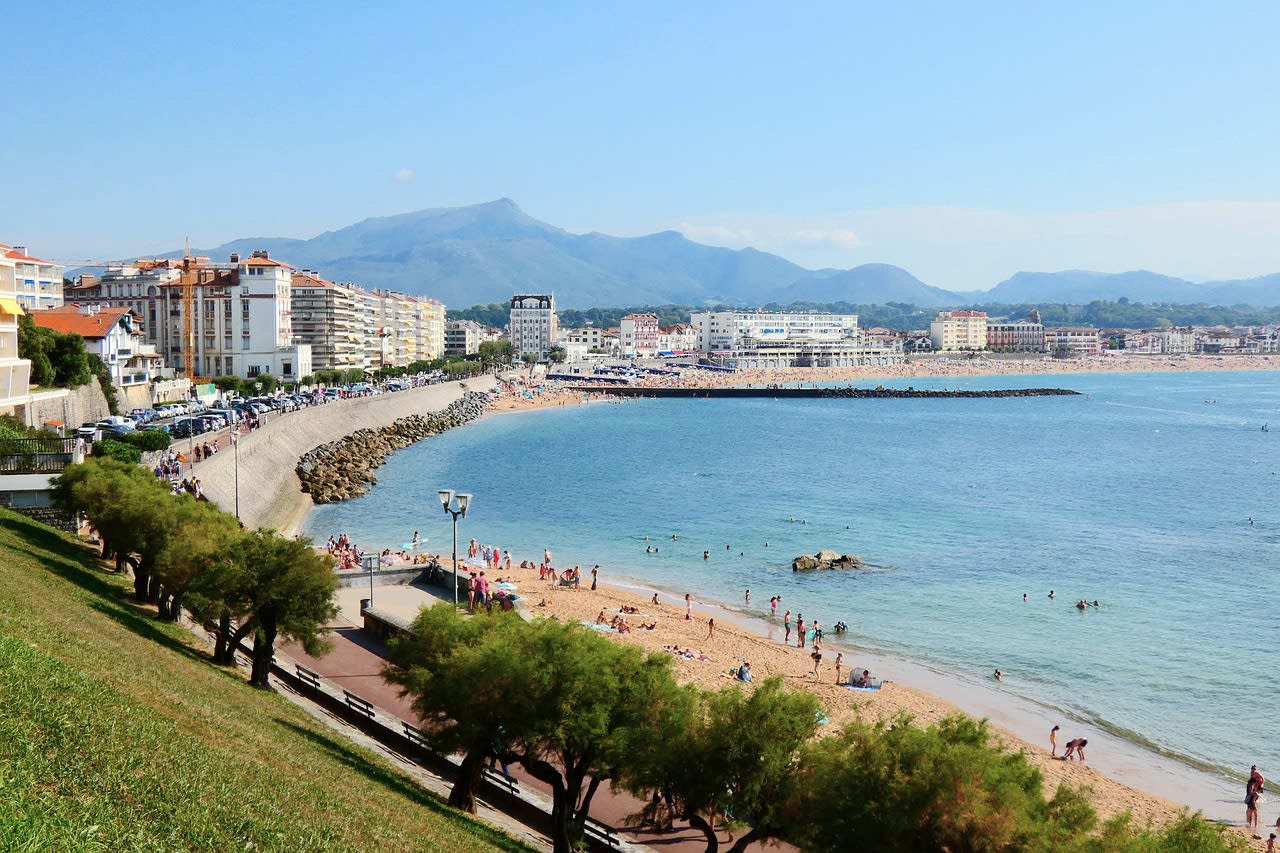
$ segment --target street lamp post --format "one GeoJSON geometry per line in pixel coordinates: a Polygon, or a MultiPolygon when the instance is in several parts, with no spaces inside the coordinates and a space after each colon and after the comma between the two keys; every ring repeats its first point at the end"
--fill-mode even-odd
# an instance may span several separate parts
{"type": "Polygon", "coordinates": [[[238,445],[241,433],[238,425],[231,429],[230,433],[230,437],[233,448],[234,459],[235,499],[235,514],[238,522],[240,518],[239,507],[238,462],[238,445]]]}
{"type": "Polygon", "coordinates": [[[452,558],[453,562],[453,591],[455,611],[458,605],[458,583],[457,554],[458,522],[459,518],[465,517],[472,499],[472,495],[468,493],[456,493],[452,490],[445,489],[437,491],[445,513],[452,516],[453,542],[452,558]],[[456,509],[450,505],[455,503],[456,498],[456,509]]]}

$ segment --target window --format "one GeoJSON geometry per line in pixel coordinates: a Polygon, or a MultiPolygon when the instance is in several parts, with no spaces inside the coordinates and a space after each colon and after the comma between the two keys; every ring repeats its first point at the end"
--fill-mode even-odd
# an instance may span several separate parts
{"type": "Polygon", "coordinates": [[[256,365],[248,366],[247,376],[250,378],[256,378],[260,373],[260,367],[256,365]]]}
{"type": "Polygon", "coordinates": [[[282,362],[281,371],[282,375],[287,376],[292,375],[292,366],[291,362],[286,361],[282,362]]]}

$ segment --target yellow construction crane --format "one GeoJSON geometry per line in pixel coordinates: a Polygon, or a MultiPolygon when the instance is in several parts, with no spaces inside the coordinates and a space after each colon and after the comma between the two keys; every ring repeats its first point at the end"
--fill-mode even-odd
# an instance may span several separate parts
{"type": "Polygon", "coordinates": [[[196,378],[196,372],[194,364],[195,336],[194,318],[195,302],[194,297],[198,272],[193,269],[193,258],[190,256],[189,236],[184,242],[184,256],[180,277],[182,328],[182,338],[181,347],[184,372],[187,379],[194,382],[196,378]]]}

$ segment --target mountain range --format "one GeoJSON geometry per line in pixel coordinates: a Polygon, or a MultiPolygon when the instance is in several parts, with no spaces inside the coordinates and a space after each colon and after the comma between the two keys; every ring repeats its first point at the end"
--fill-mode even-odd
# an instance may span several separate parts
{"type": "Polygon", "coordinates": [[[316,270],[327,279],[433,297],[454,308],[508,300],[514,293],[554,293],[559,306],[578,308],[671,304],[748,306],[798,302],[872,304],[899,302],[934,308],[989,303],[1077,303],[1125,297],[1138,302],[1280,305],[1280,273],[1247,280],[1196,283],[1147,271],[1112,274],[1086,271],[1020,272],[987,291],[956,292],[928,285],[898,266],[868,263],[848,270],[808,270],[776,255],[749,248],[736,250],[699,244],[672,230],[629,239],[597,233],[575,234],[528,216],[509,198],[470,206],[428,209],[389,217],[371,218],[306,240],[264,237],[240,239],[200,252],[220,261],[234,251],[244,256],[259,249],[298,267],[316,270]]]}

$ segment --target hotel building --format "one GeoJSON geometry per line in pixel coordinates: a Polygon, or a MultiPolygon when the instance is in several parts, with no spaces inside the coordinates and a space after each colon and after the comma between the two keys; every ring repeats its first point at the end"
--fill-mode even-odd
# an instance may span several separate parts
{"type": "Polygon", "coordinates": [[[1054,353],[1065,351],[1074,356],[1098,354],[1103,350],[1097,328],[1077,327],[1062,327],[1045,329],[1045,344],[1047,352],[1054,353]]]}
{"type": "Polygon", "coordinates": [[[987,348],[994,351],[1015,352],[1043,352],[1045,348],[1045,330],[1041,323],[1026,321],[989,323],[988,321],[986,343],[987,348]]]}
{"type": "Polygon", "coordinates": [[[655,314],[629,314],[620,320],[619,336],[622,357],[654,357],[659,350],[659,330],[658,319],[655,314]]]}
{"type": "Polygon", "coordinates": [[[988,316],[983,312],[970,310],[940,311],[930,325],[930,339],[935,350],[944,351],[977,351],[987,348],[987,338],[988,316]]]}
{"type": "Polygon", "coordinates": [[[554,296],[549,294],[529,295],[518,294],[511,297],[509,331],[513,349],[517,356],[532,354],[540,358],[545,358],[551,346],[555,345],[558,335],[558,320],[555,309],[554,296]]]}

